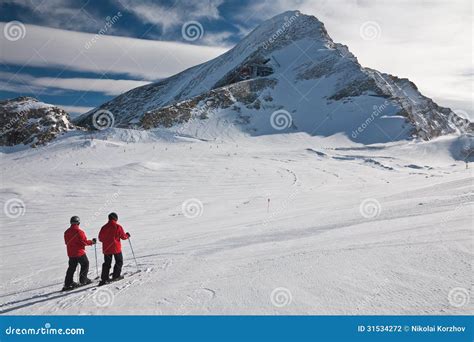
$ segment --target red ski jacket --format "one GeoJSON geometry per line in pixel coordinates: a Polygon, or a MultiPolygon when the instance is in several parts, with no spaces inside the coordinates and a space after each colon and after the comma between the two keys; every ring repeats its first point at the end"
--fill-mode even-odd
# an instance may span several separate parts
{"type": "Polygon", "coordinates": [[[65,243],[67,247],[67,253],[69,257],[79,257],[83,256],[86,252],[84,247],[93,244],[91,240],[88,240],[83,230],[81,230],[78,224],[72,224],[70,228],[65,231],[64,236],[65,243]]]}
{"type": "Polygon", "coordinates": [[[121,239],[124,240],[128,239],[128,237],[125,233],[121,225],[114,220],[109,220],[109,222],[102,227],[99,234],[98,238],[102,243],[103,249],[103,253],[107,255],[120,253],[122,249],[121,248],[121,239]]]}

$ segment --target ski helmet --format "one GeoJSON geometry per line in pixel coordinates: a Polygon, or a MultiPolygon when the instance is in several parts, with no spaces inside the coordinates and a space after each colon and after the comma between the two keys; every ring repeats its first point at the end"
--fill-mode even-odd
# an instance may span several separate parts
{"type": "Polygon", "coordinates": [[[117,221],[118,219],[118,215],[114,212],[113,212],[108,215],[108,219],[111,220],[117,221]]]}
{"type": "Polygon", "coordinates": [[[70,223],[73,224],[80,224],[80,218],[77,216],[72,216],[70,220],[70,223]]]}

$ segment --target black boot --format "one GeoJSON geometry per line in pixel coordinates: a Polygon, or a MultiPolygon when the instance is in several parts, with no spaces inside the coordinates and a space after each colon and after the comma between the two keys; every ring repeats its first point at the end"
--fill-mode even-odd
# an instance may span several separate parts
{"type": "Polygon", "coordinates": [[[87,278],[83,280],[81,280],[81,285],[87,285],[92,283],[92,280],[88,278],[87,278]]]}
{"type": "Polygon", "coordinates": [[[98,285],[98,286],[102,286],[107,284],[110,283],[110,280],[101,280],[98,285]]]}
{"type": "Polygon", "coordinates": [[[63,291],[69,291],[74,289],[80,286],[78,283],[74,282],[70,283],[72,284],[64,285],[64,286],[62,290],[63,291]]]}
{"type": "Polygon", "coordinates": [[[124,276],[122,275],[120,275],[116,277],[113,277],[111,281],[116,281],[124,279],[124,276]]]}

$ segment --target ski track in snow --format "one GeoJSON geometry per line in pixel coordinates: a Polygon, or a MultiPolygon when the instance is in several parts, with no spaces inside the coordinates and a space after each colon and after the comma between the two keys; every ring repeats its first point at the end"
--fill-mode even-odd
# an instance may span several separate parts
{"type": "MultiPolygon", "coordinates": [[[[473,307],[470,301],[459,307],[449,305],[449,292],[458,286],[471,292],[473,183],[471,170],[453,160],[440,148],[436,154],[419,153],[416,143],[411,150],[396,145],[364,148],[312,137],[283,135],[228,142],[193,142],[140,141],[130,145],[118,139],[96,140],[87,144],[77,136],[61,139],[47,147],[2,155],[3,186],[0,192],[2,202],[19,197],[25,204],[25,214],[15,218],[2,215],[0,313],[5,314],[416,314],[469,314],[473,307]],[[108,212],[119,212],[120,223],[130,232],[140,271],[136,270],[128,243],[123,241],[125,279],[100,288],[90,285],[65,293],[60,292],[67,263],[62,236],[71,215],[79,215],[88,238],[96,236],[108,212]],[[291,301],[283,307],[272,305],[271,292],[277,288],[286,288],[291,294],[291,301]],[[194,218],[184,216],[182,205],[188,199],[198,199],[203,210],[194,218]],[[374,199],[380,206],[374,218],[361,216],[360,204],[367,199],[374,199]],[[102,306],[97,298],[100,293],[112,298],[102,306]]],[[[91,279],[96,276],[94,250],[88,247],[91,279]]],[[[98,250],[100,267],[103,258],[98,250]]]]}

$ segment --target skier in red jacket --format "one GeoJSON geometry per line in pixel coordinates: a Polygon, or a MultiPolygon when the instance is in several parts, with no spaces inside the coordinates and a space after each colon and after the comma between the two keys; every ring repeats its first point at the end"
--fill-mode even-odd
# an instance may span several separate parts
{"type": "Polygon", "coordinates": [[[123,264],[123,258],[120,240],[125,240],[129,238],[130,234],[125,232],[121,225],[117,223],[118,217],[117,213],[110,213],[108,216],[109,221],[101,229],[99,235],[99,241],[102,242],[104,258],[104,262],[102,266],[101,280],[99,286],[106,284],[111,281],[122,279],[121,272],[123,264]],[[109,277],[109,273],[112,262],[112,258],[116,259],[111,280],[109,277]]]}
{"type": "Polygon", "coordinates": [[[69,266],[67,270],[63,290],[70,290],[80,285],[86,285],[91,283],[91,281],[87,276],[89,268],[89,262],[86,254],[85,247],[96,243],[96,239],[88,240],[83,230],[79,228],[80,220],[78,216],[73,216],[70,220],[71,226],[65,231],[64,236],[65,243],[67,247],[67,252],[69,259],[69,266]],[[73,277],[78,264],[81,264],[80,276],[79,280],[80,284],[74,282],[73,277]]]}

